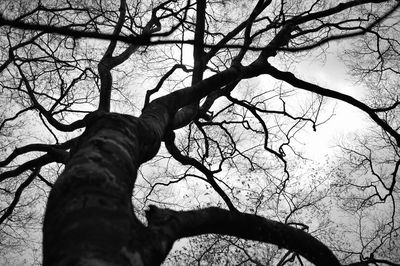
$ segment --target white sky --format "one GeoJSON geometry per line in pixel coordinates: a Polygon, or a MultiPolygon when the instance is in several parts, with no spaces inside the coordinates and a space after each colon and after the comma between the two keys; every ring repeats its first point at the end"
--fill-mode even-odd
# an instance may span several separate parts
{"type": "MultiPolygon", "coordinates": [[[[322,117],[328,116],[333,110],[329,107],[334,107],[334,116],[326,123],[318,127],[316,133],[309,127],[305,127],[304,137],[300,138],[306,144],[305,151],[309,157],[316,160],[322,156],[327,155],[334,155],[335,147],[339,140],[349,134],[355,133],[365,127],[368,122],[368,117],[361,111],[349,104],[333,99],[324,98],[329,101],[325,113],[322,117]]],[[[350,76],[347,73],[348,70],[343,62],[339,59],[337,55],[333,53],[328,53],[325,62],[315,60],[301,63],[296,67],[295,74],[305,80],[319,85],[328,89],[335,90],[361,100],[366,92],[362,84],[356,84],[355,80],[350,80],[350,76]]]]}

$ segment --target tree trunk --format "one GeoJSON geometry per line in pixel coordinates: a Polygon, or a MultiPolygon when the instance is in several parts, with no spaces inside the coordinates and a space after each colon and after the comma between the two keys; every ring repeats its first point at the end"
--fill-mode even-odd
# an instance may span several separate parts
{"type": "Polygon", "coordinates": [[[138,168],[140,164],[154,157],[158,151],[167,128],[178,109],[201,99],[211,92],[230,82],[238,75],[238,68],[231,68],[202,81],[193,86],[179,90],[157,99],[148,104],[139,118],[115,113],[95,112],[85,117],[86,129],[76,146],[70,151],[71,157],[66,165],[64,171],[58,178],[49,196],[43,226],[43,266],[52,265],[159,265],[168,253],[173,242],[167,232],[155,228],[149,229],[142,224],[133,213],[131,198],[138,168]]]}
{"type": "Polygon", "coordinates": [[[88,121],[86,129],[76,146],[71,152],[71,157],[64,170],[57,180],[49,196],[44,222],[43,243],[43,265],[158,265],[162,262],[170,247],[163,242],[162,236],[156,235],[142,224],[134,215],[131,198],[138,168],[141,163],[154,156],[160,146],[161,140],[150,128],[146,120],[126,115],[110,113],[99,115],[93,115],[88,121]]]}

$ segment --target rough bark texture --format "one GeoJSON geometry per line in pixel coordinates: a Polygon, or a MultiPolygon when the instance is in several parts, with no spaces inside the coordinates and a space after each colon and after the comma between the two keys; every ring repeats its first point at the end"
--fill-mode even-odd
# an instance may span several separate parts
{"type": "Polygon", "coordinates": [[[132,210],[131,196],[138,166],[148,158],[152,157],[158,150],[161,140],[144,120],[126,115],[110,113],[91,117],[86,130],[75,147],[63,173],[59,177],[52,190],[49,198],[44,223],[44,265],[150,265],[159,264],[163,259],[158,256],[163,241],[155,236],[138,221],[132,210]],[[154,242],[149,243],[150,239],[154,242]]]}

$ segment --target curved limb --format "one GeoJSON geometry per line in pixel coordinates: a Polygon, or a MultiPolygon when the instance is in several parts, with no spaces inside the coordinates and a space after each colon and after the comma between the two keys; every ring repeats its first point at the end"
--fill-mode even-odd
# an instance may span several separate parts
{"type": "Polygon", "coordinates": [[[191,211],[175,211],[168,209],[161,209],[150,205],[150,209],[145,213],[149,223],[149,228],[163,232],[168,240],[173,242],[178,239],[188,237],[204,234],[221,234],[239,237],[250,240],[254,240],[272,244],[294,251],[316,265],[331,266],[341,266],[340,262],[328,247],[308,233],[300,229],[295,228],[282,223],[271,220],[255,215],[237,212],[231,212],[220,208],[214,207],[191,211]]]}

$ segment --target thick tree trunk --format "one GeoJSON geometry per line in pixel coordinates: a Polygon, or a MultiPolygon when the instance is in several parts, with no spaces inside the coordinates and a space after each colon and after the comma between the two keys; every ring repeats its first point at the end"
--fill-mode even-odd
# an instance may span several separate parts
{"type": "Polygon", "coordinates": [[[238,69],[231,68],[198,83],[191,87],[182,89],[148,103],[140,118],[120,114],[95,112],[86,118],[86,129],[75,148],[71,152],[71,157],[64,170],[55,183],[48,200],[43,227],[43,265],[159,265],[167,254],[173,242],[168,234],[157,228],[150,229],[142,225],[133,213],[131,199],[137,171],[140,164],[154,157],[160,147],[161,141],[172,118],[179,109],[201,99],[211,92],[228,83],[238,75],[238,69]]]}
{"type": "Polygon", "coordinates": [[[86,129],[75,149],[71,153],[71,157],[64,170],[57,180],[49,196],[44,222],[44,234],[43,245],[44,265],[151,265],[160,264],[164,258],[161,254],[166,254],[167,246],[163,246],[163,240],[145,227],[135,216],[132,209],[131,197],[138,167],[144,161],[154,156],[158,149],[161,141],[160,137],[152,133],[146,120],[124,115],[109,113],[102,115],[95,116],[90,119],[86,129]]]}
{"type": "Polygon", "coordinates": [[[154,208],[147,213],[149,226],[144,226],[134,215],[131,198],[136,178],[137,170],[140,164],[154,157],[168,128],[174,125],[173,117],[179,109],[201,99],[213,91],[231,82],[240,74],[244,78],[263,73],[263,68],[256,64],[245,67],[233,67],[200,82],[190,87],[179,90],[157,99],[148,104],[139,118],[120,114],[99,111],[89,115],[84,120],[87,128],[74,148],[64,170],[55,183],[49,197],[43,227],[43,266],[54,265],[159,265],[167,255],[174,241],[183,237],[209,233],[219,233],[276,244],[299,253],[318,265],[340,265],[333,253],[324,245],[306,232],[250,214],[242,214],[237,211],[231,212],[216,208],[191,212],[159,211],[154,208]],[[250,227],[258,230],[236,230],[247,221],[250,227]],[[296,238],[305,241],[293,241],[293,232],[296,232],[296,238]],[[313,248],[309,249],[302,242],[312,244],[313,248]],[[182,214],[182,220],[175,218],[182,214]]]}

